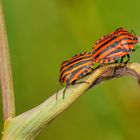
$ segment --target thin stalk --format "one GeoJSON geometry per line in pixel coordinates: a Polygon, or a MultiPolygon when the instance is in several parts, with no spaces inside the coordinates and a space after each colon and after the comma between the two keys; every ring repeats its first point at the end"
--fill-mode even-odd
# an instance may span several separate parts
{"type": "Polygon", "coordinates": [[[14,95],[13,82],[12,78],[12,74],[10,60],[9,54],[8,41],[6,31],[4,18],[3,11],[2,3],[0,0],[0,82],[1,86],[2,100],[3,112],[3,116],[4,122],[5,122],[11,118],[13,118],[15,115],[15,110],[14,95]]]}
{"type": "Polygon", "coordinates": [[[64,100],[63,97],[63,89],[58,92],[58,97],[56,101],[56,93],[53,95],[48,99],[39,105],[32,109],[17,116],[11,120],[9,122],[6,126],[4,131],[3,132],[3,136],[2,140],[32,140],[41,132],[43,128],[49,125],[52,120],[53,120],[61,113],[66,109],[75,101],[86,91],[93,86],[102,82],[103,81],[127,75],[127,74],[131,75],[136,78],[140,81],[140,64],[134,63],[130,63],[125,66],[124,62],[123,64],[112,64],[103,66],[92,72],[92,73],[85,77],[81,79],[81,81],[85,81],[89,83],[90,84],[85,83],[74,85],[69,87],[66,92],[64,100]],[[114,74],[114,68],[116,72],[114,74]]]}

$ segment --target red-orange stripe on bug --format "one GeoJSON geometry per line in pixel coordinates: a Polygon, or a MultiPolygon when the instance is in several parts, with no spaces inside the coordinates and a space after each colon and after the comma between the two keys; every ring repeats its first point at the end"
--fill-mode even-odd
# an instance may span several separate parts
{"type": "Polygon", "coordinates": [[[88,74],[92,71],[94,62],[93,59],[93,58],[90,52],[84,52],[80,53],[76,55],[68,60],[63,62],[62,63],[60,67],[60,76],[59,81],[61,84],[66,83],[66,86],[64,92],[65,95],[66,88],[72,84],[75,84],[76,81],[81,78],[88,74]]]}
{"type": "Polygon", "coordinates": [[[94,58],[95,62],[99,62],[100,64],[105,63],[110,63],[114,62],[118,59],[125,56],[130,54],[134,47],[137,42],[138,44],[138,37],[137,37],[130,33],[126,30],[122,28],[119,28],[114,31],[106,36],[100,38],[95,44],[92,49],[92,57],[94,58]]]}

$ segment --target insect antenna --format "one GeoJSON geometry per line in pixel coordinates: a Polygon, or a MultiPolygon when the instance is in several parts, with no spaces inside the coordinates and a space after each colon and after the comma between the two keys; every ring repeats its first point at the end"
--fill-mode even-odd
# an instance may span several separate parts
{"type": "Polygon", "coordinates": [[[130,33],[134,35],[135,37],[136,35],[135,31],[131,29],[130,33]]]}

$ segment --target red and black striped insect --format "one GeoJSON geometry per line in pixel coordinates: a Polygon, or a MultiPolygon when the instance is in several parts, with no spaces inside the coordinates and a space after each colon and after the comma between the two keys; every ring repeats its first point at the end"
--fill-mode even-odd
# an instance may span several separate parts
{"type": "MultiPolygon", "coordinates": [[[[94,60],[93,62],[92,56],[90,52],[84,52],[80,53],[76,55],[68,60],[63,62],[62,63],[60,67],[60,76],[59,81],[61,84],[66,83],[66,86],[63,92],[63,97],[64,99],[65,92],[68,86],[72,85],[73,84],[77,84],[76,81],[89,73],[93,70],[93,66],[94,60]]],[[[84,81],[80,82],[78,83],[88,83],[84,81]]]]}
{"type": "Polygon", "coordinates": [[[100,63],[98,64],[108,63],[112,63],[121,58],[121,63],[126,55],[128,58],[129,59],[125,62],[128,62],[130,58],[129,54],[133,51],[134,51],[134,47],[137,42],[138,44],[138,40],[139,40],[136,36],[131,33],[130,33],[126,30],[122,28],[118,28],[113,32],[107,35],[100,38],[95,44],[92,49],[92,55],[94,59],[94,61],[100,63]]]}

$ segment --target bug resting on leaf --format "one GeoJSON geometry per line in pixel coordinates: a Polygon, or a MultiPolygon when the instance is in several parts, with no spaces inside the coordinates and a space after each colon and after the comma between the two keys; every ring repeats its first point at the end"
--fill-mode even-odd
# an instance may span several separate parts
{"type": "Polygon", "coordinates": [[[99,64],[112,63],[121,58],[121,61],[119,62],[123,62],[123,59],[126,55],[128,58],[129,59],[125,62],[128,62],[130,58],[129,54],[133,51],[135,50],[134,47],[139,41],[139,38],[134,35],[126,30],[122,28],[119,28],[117,29],[111,33],[107,35],[100,38],[95,44],[92,49],[92,56],[95,62],[98,62],[99,64]]]}
{"type": "MultiPolygon", "coordinates": [[[[59,81],[61,84],[66,83],[66,86],[63,92],[63,97],[64,99],[65,92],[68,86],[69,87],[70,85],[77,84],[76,81],[86,75],[90,73],[93,69],[93,64],[94,62],[92,56],[90,52],[83,52],[78,54],[66,61],[63,61],[60,67],[60,76],[59,81]]],[[[84,81],[80,81],[82,82],[78,82],[81,83],[88,83],[84,81]]]]}

